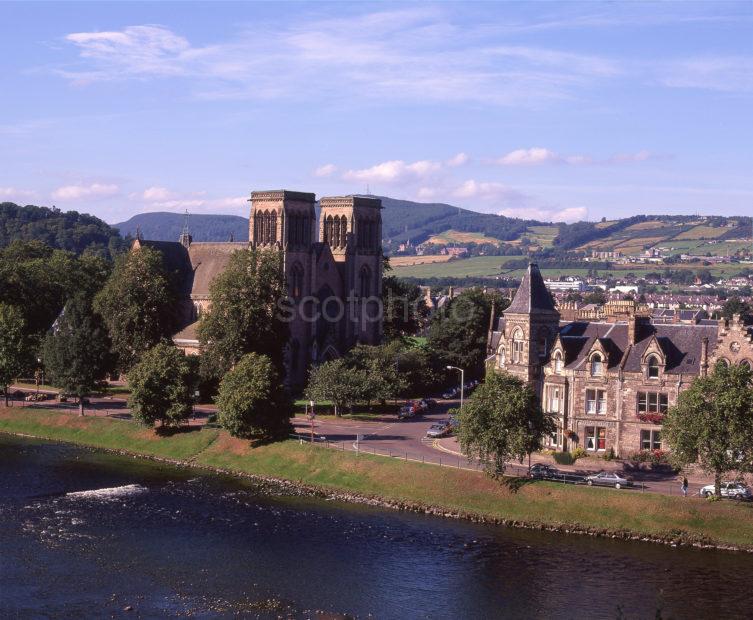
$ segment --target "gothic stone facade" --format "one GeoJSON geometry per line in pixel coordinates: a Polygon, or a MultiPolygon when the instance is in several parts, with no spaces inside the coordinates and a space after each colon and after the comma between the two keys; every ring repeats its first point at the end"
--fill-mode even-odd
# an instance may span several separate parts
{"type": "Polygon", "coordinates": [[[663,413],[676,402],[679,393],[690,385],[694,378],[706,374],[718,360],[730,364],[753,364],[753,330],[737,316],[730,321],[699,320],[692,324],[655,322],[638,308],[613,316],[604,316],[596,320],[562,320],[536,265],[530,265],[512,302],[501,317],[493,318],[488,341],[489,361],[497,372],[508,372],[530,383],[540,397],[544,410],[554,418],[558,430],[544,443],[552,449],[569,450],[580,447],[590,452],[603,453],[611,449],[619,456],[624,457],[644,449],[665,449],[661,435],[663,413]]]}
{"type": "Polygon", "coordinates": [[[358,196],[324,197],[320,199],[320,216],[315,215],[315,194],[285,190],[252,192],[248,242],[194,242],[186,230],[178,242],[134,241],[134,250],[145,244],[161,251],[169,270],[184,274],[183,329],[173,337],[174,342],[188,353],[199,353],[199,345],[196,330],[200,316],[211,307],[210,286],[215,277],[225,269],[233,252],[251,246],[279,252],[284,269],[288,291],[294,307],[287,357],[287,379],[292,386],[299,387],[305,383],[308,368],[311,364],[339,357],[357,343],[375,344],[380,341],[382,331],[379,300],[382,292],[381,203],[379,199],[358,196]]]}

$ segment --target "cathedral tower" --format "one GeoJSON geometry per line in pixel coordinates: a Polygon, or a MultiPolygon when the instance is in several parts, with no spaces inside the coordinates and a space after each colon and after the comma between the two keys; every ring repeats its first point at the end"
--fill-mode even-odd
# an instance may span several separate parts
{"type": "Polygon", "coordinates": [[[376,316],[382,311],[378,300],[382,295],[381,199],[359,196],[321,197],[320,240],[329,247],[341,273],[345,285],[344,296],[347,300],[350,319],[347,323],[346,336],[349,346],[358,342],[376,344],[381,339],[381,319],[376,316]]]}

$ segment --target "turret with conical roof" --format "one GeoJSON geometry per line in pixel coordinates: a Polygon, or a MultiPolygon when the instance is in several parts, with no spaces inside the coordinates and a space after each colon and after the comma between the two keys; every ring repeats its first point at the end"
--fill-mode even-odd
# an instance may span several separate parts
{"type": "Polygon", "coordinates": [[[503,369],[516,375],[527,381],[532,381],[541,376],[541,368],[545,362],[552,344],[558,332],[560,316],[553,299],[547,288],[537,265],[531,262],[510,305],[504,312],[504,332],[501,339],[498,354],[499,364],[503,369]]]}

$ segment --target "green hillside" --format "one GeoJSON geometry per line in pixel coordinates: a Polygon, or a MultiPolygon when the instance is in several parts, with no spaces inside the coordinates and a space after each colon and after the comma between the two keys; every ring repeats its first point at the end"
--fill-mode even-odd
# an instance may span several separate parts
{"type": "Polygon", "coordinates": [[[124,245],[117,230],[96,217],[74,211],[63,212],[58,209],[30,205],[22,206],[9,202],[0,203],[0,248],[4,248],[14,241],[39,241],[51,247],[79,254],[88,249],[108,253],[116,252],[124,245]]]}
{"type": "MultiPolygon", "coordinates": [[[[177,241],[185,224],[185,218],[184,214],[165,212],[150,212],[136,215],[124,222],[112,225],[124,236],[128,235],[135,237],[138,228],[145,239],[161,241],[177,241]]],[[[241,216],[213,214],[191,214],[188,221],[190,231],[194,241],[227,241],[232,237],[236,241],[247,241],[249,229],[248,219],[241,216]]]]}

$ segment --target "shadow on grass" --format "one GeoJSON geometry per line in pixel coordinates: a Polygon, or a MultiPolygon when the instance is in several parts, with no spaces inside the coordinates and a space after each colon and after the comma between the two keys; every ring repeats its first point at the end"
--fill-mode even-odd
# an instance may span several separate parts
{"type": "Polygon", "coordinates": [[[202,427],[198,426],[181,426],[177,427],[167,426],[160,426],[155,429],[155,434],[162,437],[169,437],[177,435],[201,431],[202,427]]]}
{"type": "Polygon", "coordinates": [[[535,480],[531,478],[523,477],[506,477],[501,479],[501,484],[506,487],[513,493],[516,493],[525,486],[535,482],[535,480]]]}

